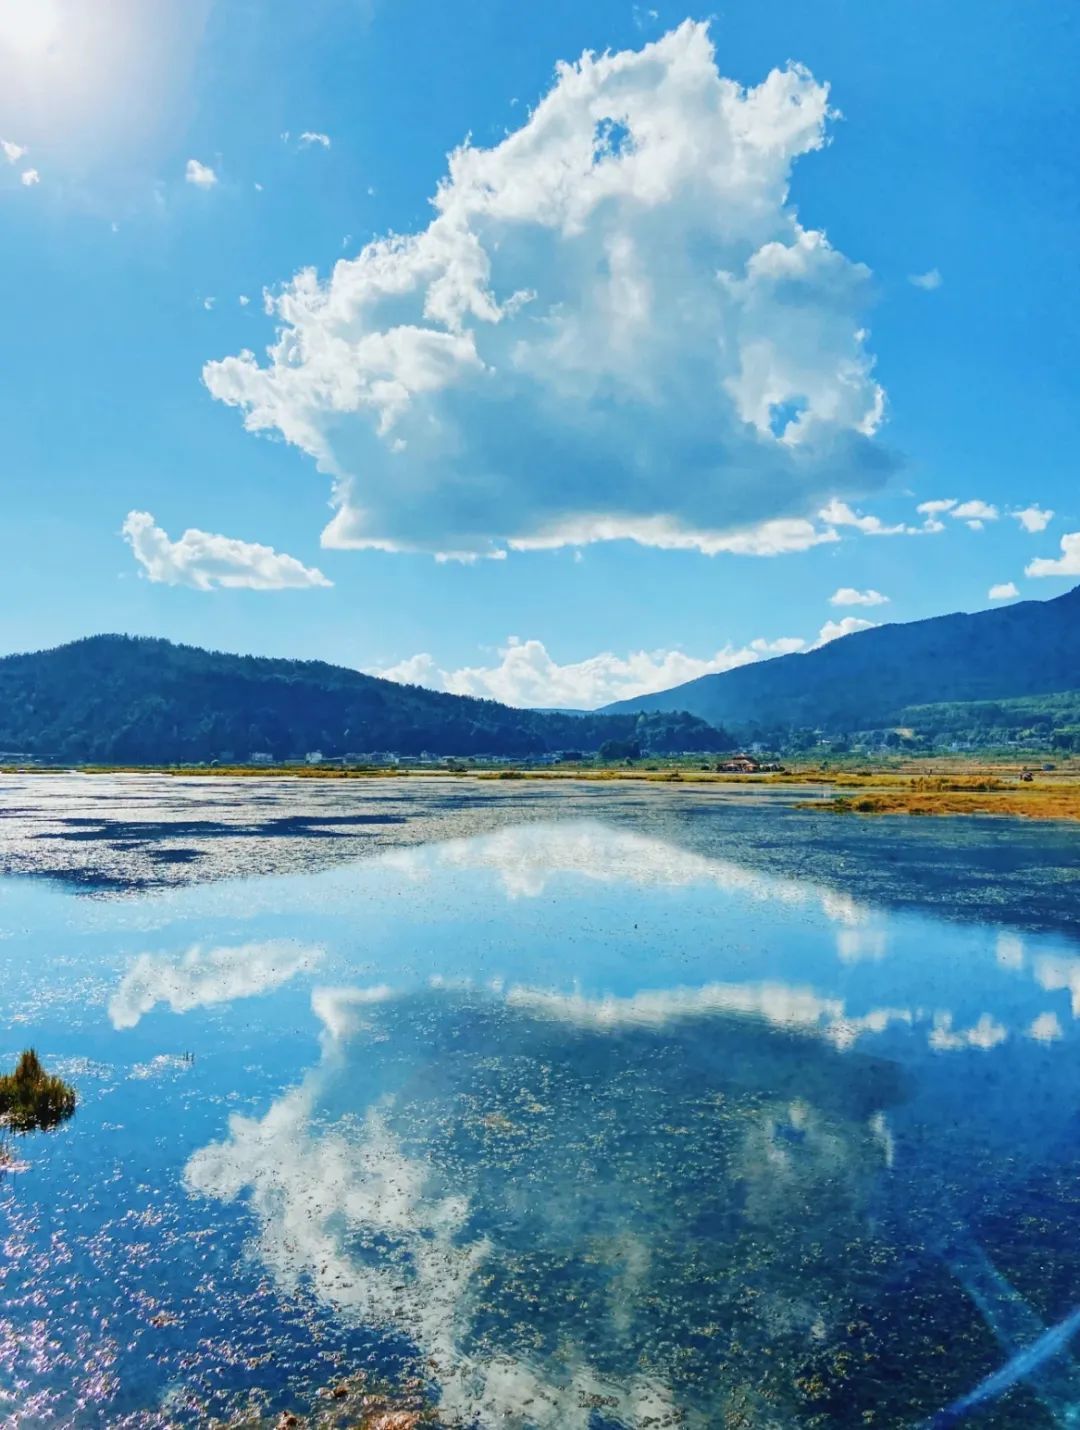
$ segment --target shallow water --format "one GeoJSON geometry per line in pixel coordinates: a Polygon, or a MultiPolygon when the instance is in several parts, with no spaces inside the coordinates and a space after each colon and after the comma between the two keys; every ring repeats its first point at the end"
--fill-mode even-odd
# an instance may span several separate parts
{"type": "MultiPolygon", "coordinates": [[[[360,1390],[412,1383],[438,1425],[495,1428],[918,1426],[969,1394],[1080,1305],[1080,935],[1076,922],[1077,831],[999,821],[854,821],[789,808],[766,792],[383,782],[361,785],[49,777],[0,783],[0,1062],[29,1042],[79,1089],[79,1112],[63,1128],[18,1139],[19,1170],[0,1178],[0,1420],[16,1425],[274,1424],[283,1409],[359,1423],[360,1390]]],[[[1066,1326],[1061,1347],[1048,1343],[956,1412],[987,1427],[1070,1425],[1080,1416],[1080,1375],[1066,1326]]]]}

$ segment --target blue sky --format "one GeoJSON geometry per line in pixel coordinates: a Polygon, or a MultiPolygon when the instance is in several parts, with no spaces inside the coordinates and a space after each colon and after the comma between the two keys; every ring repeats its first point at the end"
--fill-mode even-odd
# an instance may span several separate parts
{"type": "Polygon", "coordinates": [[[590,705],[820,640],[857,621],[905,620],[991,604],[992,587],[1048,598],[1080,580],[1075,250],[1078,205],[1073,73],[1080,23],[1071,5],[754,0],[710,14],[623,4],[313,0],[302,6],[235,0],[0,0],[0,259],[5,277],[6,358],[0,390],[0,651],[24,650],[112,629],[240,651],[314,657],[522,703],[590,705]],[[470,138],[436,211],[431,205],[454,149],[470,138]]]}

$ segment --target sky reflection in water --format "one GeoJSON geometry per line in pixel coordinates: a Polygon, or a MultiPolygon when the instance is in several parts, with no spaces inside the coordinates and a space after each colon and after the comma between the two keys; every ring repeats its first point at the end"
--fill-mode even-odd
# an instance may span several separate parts
{"type": "MultiPolygon", "coordinates": [[[[5,1056],[32,1035],[51,1064],[77,1082],[82,1107],[68,1129],[20,1144],[28,1169],[1,1182],[0,1411],[20,1424],[176,1424],[311,1404],[317,1390],[358,1367],[400,1376],[419,1366],[441,1424],[520,1427],[916,1425],[966,1393],[1080,1302],[1080,1181],[1076,1156],[1080,947],[1068,939],[869,906],[852,893],[756,868],[592,817],[403,848],[319,872],[176,887],[119,900],[81,900],[57,885],[17,878],[0,883],[5,1056]]],[[[1076,1375],[1065,1351],[971,1411],[981,1425],[1069,1424],[1076,1375]]]]}

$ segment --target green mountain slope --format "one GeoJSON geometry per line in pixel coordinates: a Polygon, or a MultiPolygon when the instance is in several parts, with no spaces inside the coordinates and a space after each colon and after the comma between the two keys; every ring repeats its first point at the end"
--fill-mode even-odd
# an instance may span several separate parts
{"type": "Polygon", "coordinates": [[[999,700],[1080,688],[1080,591],[1080,587],[1047,602],[1030,601],[971,614],[953,614],[906,624],[886,625],[845,637],[813,652],[789,655],[689,682],[661,693],[605,706],[607,713],[687,711],[707,720],[738,729],[816,727],[838,731],[875,728],[899,721],[905,707],[955,701],[999,700]]]}
{"type": "Polygon", "coordinates": [[[538,712],[407,686],[324,663],[275,660],[216,653],[156,640],[103,634],[51,650],[0,658],[0,754],[29,754],[71,761],[154,763],[175,761],[244,760],[255,751],[287,760],[317,749],[328,756],[379,751],[452,755],[489,754],[521,756],[565,749],[596,750],[607,740],[631,741],[658,753],[684,749],[717,751],[731,748],[731,738],[692,717],[576,715],[538,712]]]}

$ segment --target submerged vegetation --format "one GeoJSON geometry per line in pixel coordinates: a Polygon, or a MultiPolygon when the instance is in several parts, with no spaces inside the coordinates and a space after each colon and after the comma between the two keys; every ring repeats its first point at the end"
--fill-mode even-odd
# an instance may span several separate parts
{"type": "Polygon", "coordinates": [[[0,1117],[15,1131],[26,1131],[52,1127],[72,1116],[75,1110],[76,1096],[74,1088],[60,1078],[46,1073],[35,1050],[31,1048],[22,1053],[14,1073],[0,1076],[0,1117]]]}

